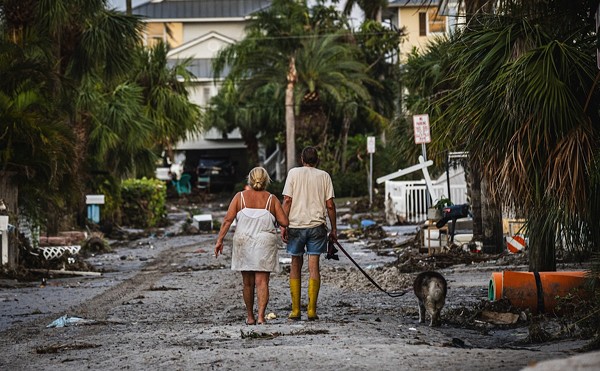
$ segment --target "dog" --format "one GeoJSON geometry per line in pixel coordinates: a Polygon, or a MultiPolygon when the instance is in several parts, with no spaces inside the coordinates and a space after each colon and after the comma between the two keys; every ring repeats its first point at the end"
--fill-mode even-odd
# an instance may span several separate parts
{"type": "Polygon", "coordinates": [[[430,322],[430,327],[441,325],[441,318],[440,314],[445,302],[447,291],[447,283],[445,279],[440,273],[433,271],[428,271],[418,274],[414,281],[413,288],[418,301],[419,313],[419,322],[424,324],[427,311],[431,319],[430,322]]]}

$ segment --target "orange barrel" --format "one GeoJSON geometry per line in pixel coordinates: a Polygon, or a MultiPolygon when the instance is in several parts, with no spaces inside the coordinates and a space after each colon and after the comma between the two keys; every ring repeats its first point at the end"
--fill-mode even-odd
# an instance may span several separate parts
{"type": "Polygon", "coordinates": [[[493,301],[503,298],[507,298],[514,307],[525,309],[530,309],[533,313],[544,312],[552,312],[558,303],[557,297],[564,297],[575,291],[580,295],[584,295],[583,287],[585,280],[585,271],[541,272],[531,272],[505,271],[501,273],[493,273],[490,282],[488,289],[488,298],[493,301]]]}
{"type": "Polygon", "coordinates": [[[502,299],[502,280],[503,272],[493,272],[489,283],[488,290],[488,299],[491,301],[496,301],[502,299]]]}

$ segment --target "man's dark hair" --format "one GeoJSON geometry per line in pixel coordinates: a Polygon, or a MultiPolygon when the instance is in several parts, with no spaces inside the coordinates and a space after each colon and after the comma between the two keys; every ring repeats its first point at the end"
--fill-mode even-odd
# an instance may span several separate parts
{"type": "Polygon", "coordinates": [[[318,150],[314,147],[307,147],[303,149],[301,156],[302,161],[308,165],[313,167],[318,165],[319,159],[317,151],[318,150]]]}

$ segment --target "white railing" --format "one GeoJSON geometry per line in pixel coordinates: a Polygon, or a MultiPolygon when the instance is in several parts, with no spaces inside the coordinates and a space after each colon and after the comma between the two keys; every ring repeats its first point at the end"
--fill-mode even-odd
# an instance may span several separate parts
{"type": "MultiPolygon", "coordinates": [[[[385,181],[386,207],[386,219],[389,224],[395,224],[399,222],[412,223],[421,223],[427,219],[427,189],[425,181],[385,181]]],[[[450,197],[453,204],[462,204],[467,203],[467,188],[466,184],[450,184],[450,197]]],[[[432,196],[434,203],[441,198],[447,198],[448,186],[446,182],[439,181],[433,183],[432,196]]]]}
{"type": "Polygon", "coordinates": [[[262,166],[266,169],[269,174],[275,174],[275,179],[273,180],[279,181],[283,180],[283,170],[285,167],[285,157],[279,149],[278,145],[276,149],[263,163],[262,166]]]}

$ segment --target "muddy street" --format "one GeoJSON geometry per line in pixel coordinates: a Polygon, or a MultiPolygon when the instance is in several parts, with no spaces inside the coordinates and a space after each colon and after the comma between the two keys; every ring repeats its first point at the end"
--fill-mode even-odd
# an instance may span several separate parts
{"type": "MultiPolygon", "coordinates": [[[[569,356],[586,343],[582,340],[566,339],[533,344],[526,341],[529,334],[527,324],[495,325],[481,321],[466,321],[476,313],[471,310],[487,300],[487,286],[491,273],[498,268],[494,262],[450,266],[441,270],[449,283],[447,303],[442,312],[442,326],[433,328],[419,323],[415,296],[411,292],[393,299],[377,289],[341,253],[339,261],[322,259],[322,283],[318,304],[319,321],[306,321],[307,273],[305,264],[302,282],[303,320],[295,322],[286,319],[290,308],[288,278],[289,262],[282,245],[280,252],[282,272],[271,276],[268,312],[271,316],[266,325],[246,326],[242,299],[240,274],[230,270],[231,232],[226,238],[224,255],[217,258],[212,254],[216,233],[159,237],[146,237],[115,248],[112,252],[91,257],[87,260],[104,273],[100,276],[50,277],[44,286],[37,282],[1,281],[0,298],[0,370],[150,369],[200,370],[269,369],[426,370],[435,369],[458,370],[518,370],[544,360],[569,356]],[[65,326],[48,327],[64,315],[65,326]]],[[[416,273],[400,273],[393,244],[379,244],[378,250],[359,239],[339,240],[353,258],[386,290],[401,291],[410,288],[416,273]]],[[[414,226],[388,230],[389,237],[397,243],[414,237],[414,226]]],[[[546,327],[549,333],[559,328],[546,327]]]]}

